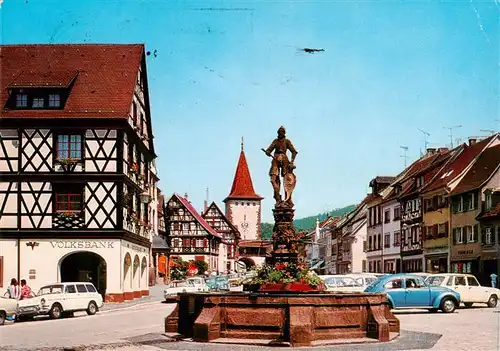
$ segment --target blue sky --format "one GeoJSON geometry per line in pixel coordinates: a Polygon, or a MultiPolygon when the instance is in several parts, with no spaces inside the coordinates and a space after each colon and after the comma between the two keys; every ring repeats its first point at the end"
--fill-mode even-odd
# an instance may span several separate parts
{"type": "Polygon", "coordinates": [[[165,193],[188,193],[193,204],[200,208],[205,197],[205,188],[210,187],[210,199],[220,203],[229,193],[240,149],[241,136],[245,137],[245,150],[256,190],[263,197],[263,220],[271,220],[272,192],[268,177],[269,159],[260,150],[272,141],[279,126],[283,124],[299,152],[296,162],[298,183],[295,192],[296,216],[301,217],[360,201],[367,191],[370,179],[377,175],[396,175],[404,166],[401,145],[408,147],[408,162],[416,160],[424,144],[422,129],[430,133],[429,147],[444,146],[450,142],[446,127],[460,125],[454,132],[454,138],[486,134],[480,130],[499,130],[499,5],[497,1],[406,2],[338,1],[104,1],[80,1],[4,0],[1,9],[2,44],[45,43],[145,43],[147,50],[158,52],[147,59],[153,124],[162,188],[165,193]],[[303,47],[322,48],[324,52],[309,54],[299,51],[303,47]]]}

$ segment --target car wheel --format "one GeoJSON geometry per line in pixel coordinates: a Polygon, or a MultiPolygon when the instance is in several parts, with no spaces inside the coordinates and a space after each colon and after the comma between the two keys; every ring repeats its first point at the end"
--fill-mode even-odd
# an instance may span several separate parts
{"type": "Polygon", "coordinates": [[[0,326],[3,325],[4,325],[6,318],[6,316],[4,312],[2,311],[0,311],[0,326]]]}
{"type": "Polygon", "coordinates": [[[88,307],[86,311],[88,315],[95,315],[97,313],[98,309],[97,305],[94,301],[90,301],[88,307]]]}
{"type": "Polygon", "coordinates": [[[57,303],[55,303],[52,307],[49,313],[50,318],[54,319],[58,319],[61,318],[63,311],[62,312],[62,307],[57,303]]]}
{"type": "Polygon", "coordinates": [[[497,296],[493,295],[491,295],[487,303],[488,307],[493,308],[497,306],[498,299],[497,296]]]}
{"type": "Polygon", "coordinates": [[[452,313],[455,311],[456,307],[456,303],[450,298],[444,298],[441,303],[441,307],[440,305],[441,310],[445,313],[452,313]]]}
{"type": "Polygon", "coordinates": [[[467,302],[465,303],[464,304],[466,308],[471,308],[473,305],[474,304],[470,302],[467,302]]]}

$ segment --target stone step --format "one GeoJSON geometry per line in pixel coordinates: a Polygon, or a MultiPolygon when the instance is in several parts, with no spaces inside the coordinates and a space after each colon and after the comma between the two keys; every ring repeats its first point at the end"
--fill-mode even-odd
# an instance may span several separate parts
{"type": "Polygon", "coordinates": [[[280,338],[281,334],[281,331],[265,330],[254,330],[232,329],[221,331],[220,336],[221,338],[242,339],[265,339],[272,340],[280,338]]]}
{"type": "Polygon", "coordinates": [[[340,329],[334,328],[336,329],[319,329],[321,330],[316,329],[314,332],[314,339],[317,340],[343,339],[348,338],[366,338],[366,331],[355,328],[352,329],[348,328],[338,328],[340,329]]]}

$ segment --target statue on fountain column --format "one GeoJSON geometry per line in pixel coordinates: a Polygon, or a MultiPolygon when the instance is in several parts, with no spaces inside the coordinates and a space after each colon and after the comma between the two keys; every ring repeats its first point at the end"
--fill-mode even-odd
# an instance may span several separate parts
{"type": "Polygon", "coordinates": [[[284,207],[293,208],[292,195],[296,182],[296,177],[293,172],[295,168],[294,162],[297,154],[298,153],[290,140],[286,138],[286,130],[282,125],[277,132],[278,136],[267,149],[262,149],[266,154],[267,156],[272,157],[271,167],[269,172],[270,178],[274,191],[274,198],[276,202],[275,207],[284,207]],[[280,192],[281,188],[281,176],[283,178],[284,198],[283,200],[280,192]],[[291,151],[291,160],[288,160],[287,151],[291,151]],[[274,150],[274,155],[272,154],[274,150]]]}

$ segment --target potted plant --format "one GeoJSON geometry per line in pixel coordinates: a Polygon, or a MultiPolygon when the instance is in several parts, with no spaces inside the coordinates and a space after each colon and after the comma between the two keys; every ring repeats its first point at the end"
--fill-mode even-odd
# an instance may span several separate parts
{"type": "Polygon", "coordinates": [[[60,164],[64,171],[69,172],[73,171],[80,160],[79,158],[65,157],[61,157],[57,159],[57,162],[60,164]]]}

